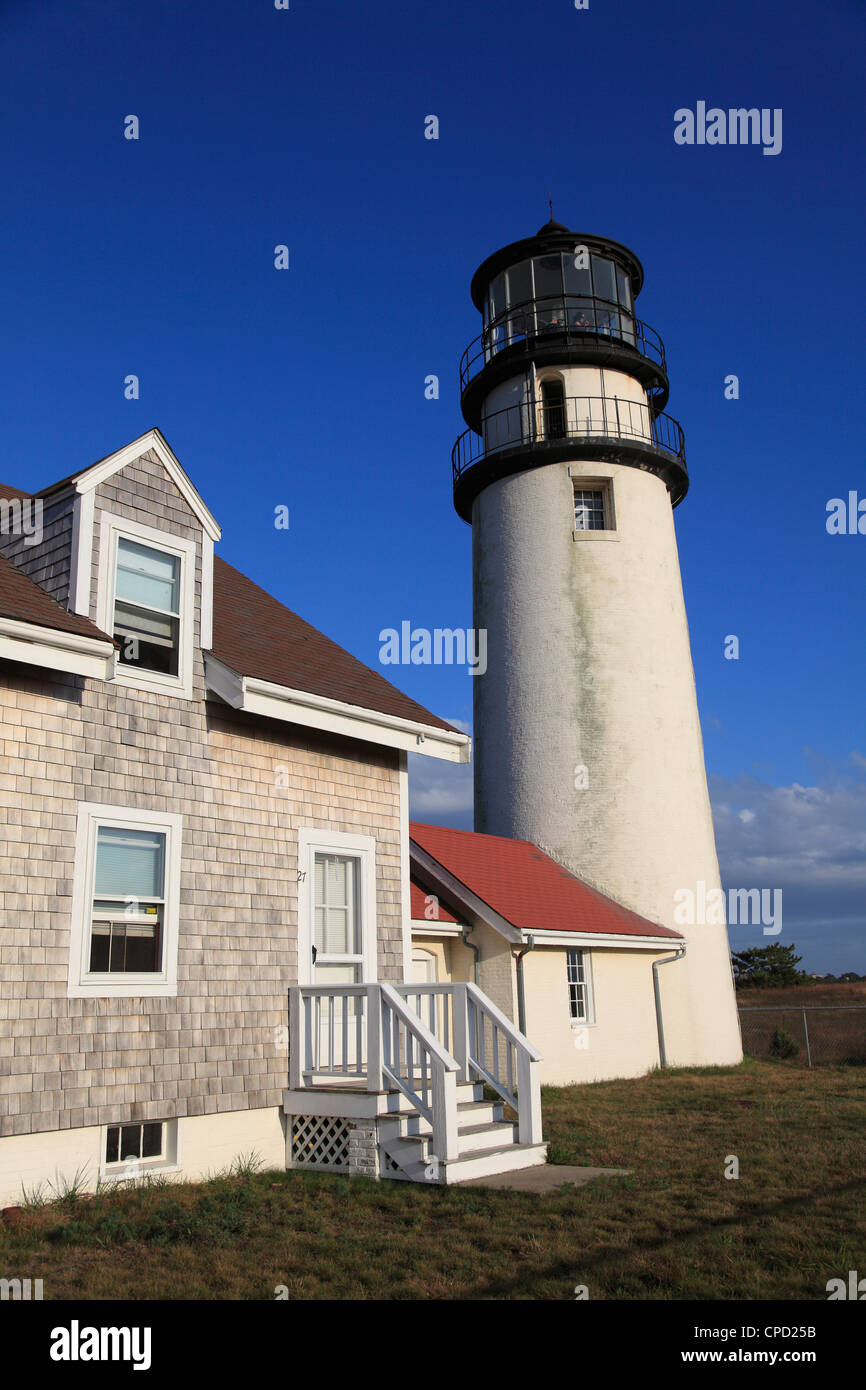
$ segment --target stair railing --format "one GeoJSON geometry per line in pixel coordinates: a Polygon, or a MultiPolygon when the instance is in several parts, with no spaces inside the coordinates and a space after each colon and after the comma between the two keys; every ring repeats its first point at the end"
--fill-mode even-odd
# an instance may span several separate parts
{"type": "Polygon", "coordinates": [[[460,1066],[392,985],[382,983],[371,988],[378,989],[381,1025],[378,1039],[371,1038],[371,1046],[379,1045],[383,1078],[399,1090],[432,1126],[431,1154],[440,1161],[447,1162],[459,1158],[457,1120],[457,1074],[460,1066]]]}
{"type": "Polygon", "coordinates": [[[519,1143],[541,1143],[540,1054],[519,1030],[476,985],[467,981],[448,985],[416,984],[398,986],[399,993],[427,1023],[430,1030],[458,1062],[460,1082],[480,1080],[490,1086],[518,1115],[519,1143]]]}
{"type": "Polygon", "coordinates": [[[458,987],[466,991],[468,1024],[468,1070],[490,1086],[516,1111],[518,1118],[518,1141],[521,1145],[542,1143],[541,1107],[539,1066],[542,1056],[516,1027],[476,985],[468,982],[458,987]]]}

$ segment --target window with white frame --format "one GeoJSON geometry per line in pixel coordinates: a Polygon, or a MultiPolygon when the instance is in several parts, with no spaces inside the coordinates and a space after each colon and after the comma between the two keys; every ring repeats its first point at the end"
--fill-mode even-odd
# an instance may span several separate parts
{"type": "Polygon", "coordinates": [[[118,683],[192,698],[193,629],[196,557],[195,542],[104,512],[101,525],[97,623],[119,643],[115,679],[118,683]]]}
{"type": "Polygon", "coordinates": [[[567,980],[569,999],[570,1018],[573,1023],[588,1023],[592,1021],[591,985],[588,954],[581,950],[568,950],[567,955],[567,980]]]}
{"type": "Polygon", "coordinates": [[[160,1122],[150,1122],[139,1124],[130,1124],[107,1126],[104,1161],[106,1167],[116,1164],[143,1160],[159,1160],[163,1158],[164,1135],[164,1125],[160,1122]]]}
{"type": "Polygon", "coordinates": [[[167,831],[112,825],[97,825],[96,835],[90,946],[88,971],[93,974],[123,975],[159,972],[162,967],[167,831]]]}
{"type": "Polygon", "coordinates": [[[180,613],[181,557],[119,536],[117,543],[114,608],[112,634],[120,645],[119,661],[124,664],[173,676],[178,674],[180,638],[180,613]]]}
{"type": "Polygon", "coordinates": [[[178,1166],[177,1120],[112,1124],[104,1127],[100,1163],[100,1173],[104,1178],[126,1179],[158,1169],[174,1168],[178,1166]]]}
{"type": "Polygon", "coordinates": [[[79,808],[76,850],[69,978],[69,994],[74,997],[154,995],[176,993],[177,970],[177,932],[179,909],[181,817],[175,814],[84,803],[79,808]]]}

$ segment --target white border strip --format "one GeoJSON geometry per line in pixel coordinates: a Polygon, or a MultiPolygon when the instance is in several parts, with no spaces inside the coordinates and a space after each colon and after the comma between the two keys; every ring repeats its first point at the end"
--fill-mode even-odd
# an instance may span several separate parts
{"type": "Polygon", "coordinates": [[[240,675],[210,654],[205,654],[206,683],[211,690],[232,707],[242,711],[322,730],[361,740],[458,763],[469,762],[471,754],[471,739],[461,732],[442,729],[298,690],[240,675]]]}

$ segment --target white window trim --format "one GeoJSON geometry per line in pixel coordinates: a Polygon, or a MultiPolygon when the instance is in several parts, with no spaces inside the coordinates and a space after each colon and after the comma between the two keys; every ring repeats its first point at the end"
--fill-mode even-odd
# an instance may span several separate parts
{"type": "Polygon", "coordinates": [[[182,815],[99,803],[78,803],[67,998],[145,997],[176,996],[180,897],[182,815]],[[102,825],[139,828],[145,827],[166,833],[164,908],[161,972],[130,975],[90,975],[88,969],[97,830],[102,825]]]}
{"type": "Polygon", "coordinates": [[[154,1173],[172,1173],[181,1171],[180,1140],[180,1126],[177,1118],[168,1120],[118,1121],[100,1127],[99,1140],[100,1147],[98,1172],[100,1182],[125,1182],[154,1173]],[[108,1129],[118,1125],[160,1123],[163,1127],[163,1155],[158,1159],[140,1160],[133,1165],[122,1161],[116,1164],[108,1164],[105,1158],[108,1129]]]}
{"type": "Polygon", "coordinates": [[[314,904],[313,891],[314,860],[317,853],[351,855],[360,859],[360,879],[359,892],[362,930],[362,983],[372,983],[377,980],[376,841],[374,837],[301,827],[298,831],[298,873],[303,876],[298,879],[298,918],[299,984],[310,984],[312,979],[313,911],[314,904]]]}
{"type": "Polygon", "coordinates": [[[581,1029],[596,1025],[594,986],[592,970],[592,956],[590,951],[581,947],[572,947],[566,953],[566,1000],[570,1022],[572,1029],[581,1029]],[[586,1018],[582,1020],[573,1018],[571,1014],[570,985],[568,979],[568,956],[572,951],[582,955],[584,971],[584,984],[586,1000],[586,1018]]]}
{"type": "Polygon", "coordinates": [[[603,541],[618,541],[620,537],[616,519],[613,482],[612,478],[596,477],[587,477],[571,474],[573,494],[579,491],[599,491],[603,494],[604,517],[605,525],[603,529],[579,529],[573,526],[572,537],[574,541],[590,540],[603,541]]]}
{"type": "Polygon", "coordinates": [[[115,514],[103,512],[100,523],[99,569],[97,596],[97,624],[105,633],[113,633],[117,545],[120,538],[144,544],[177,556],[181,559],[181,582],[178,669],[178,676],[142,670],[117,663],[113,682],[121,686],[193,699],[193,678],[196,542],[146,526],[115,514]]]}

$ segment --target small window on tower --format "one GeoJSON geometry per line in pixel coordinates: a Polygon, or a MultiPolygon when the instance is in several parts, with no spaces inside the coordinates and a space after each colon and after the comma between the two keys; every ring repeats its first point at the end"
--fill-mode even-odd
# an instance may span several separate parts
{"type": "Polygon", "coordinates": [[[603,488],[574,488],[574,501],[575,531],[601,531],[614,528],[608,525],[605,491],[603,488]]]}

